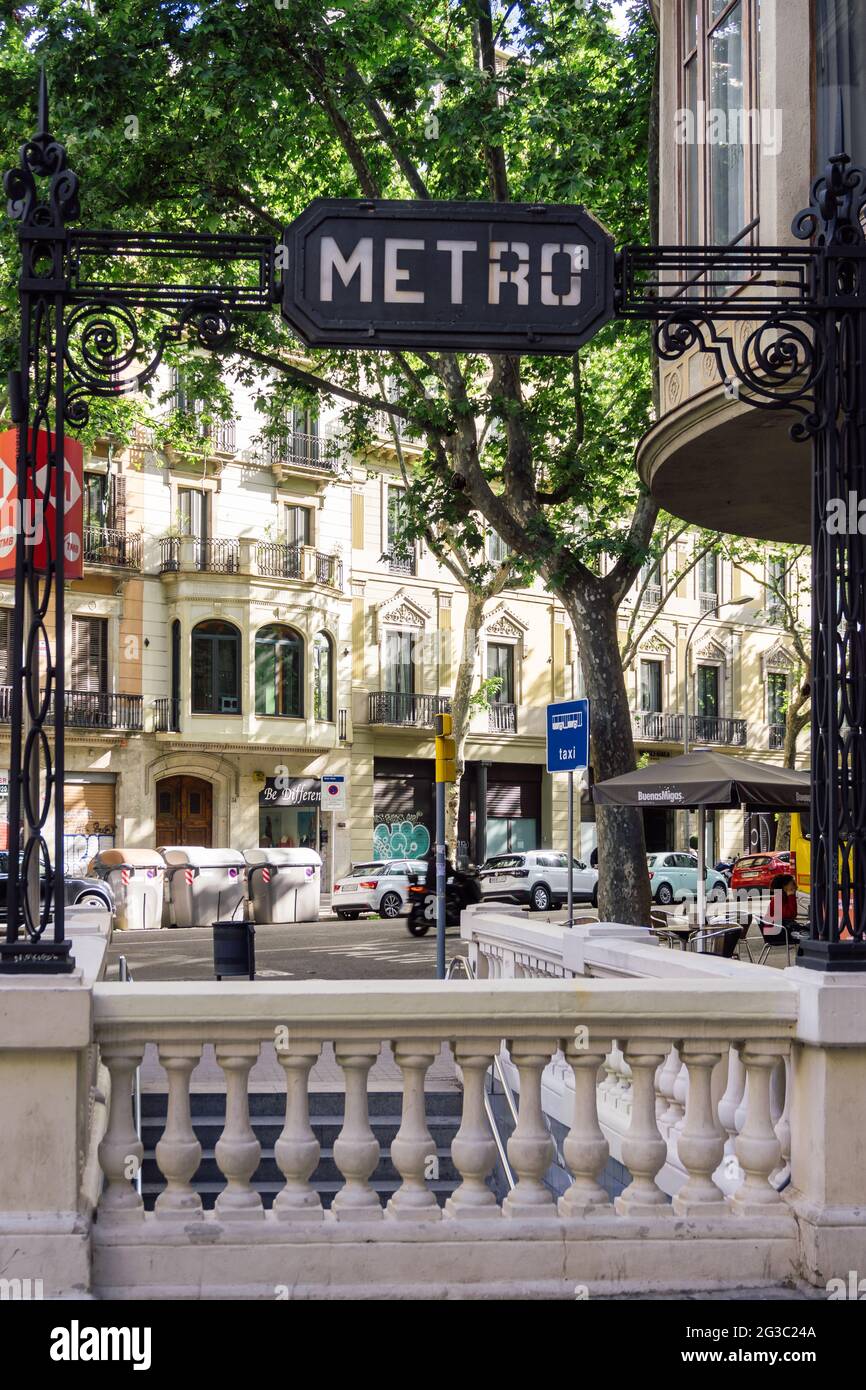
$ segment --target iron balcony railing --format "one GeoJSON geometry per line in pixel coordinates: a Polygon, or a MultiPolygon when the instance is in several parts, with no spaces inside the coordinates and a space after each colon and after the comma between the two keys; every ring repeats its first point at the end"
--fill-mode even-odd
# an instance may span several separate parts
{"type": "MultiPolygon", "coordinates": [[[[64,726],[68,728],[113,729],[134,732],[143,730],[143,696],[120,693],[68,689],[63,692],[63,708],[64,726]]],[[[11,717],[12,686],[2,686],[0,690],[0,721],[8,723],[11,717]]],[[[48,720],[53,723],[55,708],[55,700],[52,694],[48,708],[48,720]]]]}
{"type": "Polygon", "coordinates": [[[256,549],[256,562],[259,573],[264,576],[286,578],[298,580],[302,578],[303,566],[303,547],[301,543],[276,542],[263,542],[256,549]]]}
{"type": "Polygon", "coordinates": [[[226,421],[212,424],[203,428],[202,432],[203,436],[209,443],[214,452],[229,455],[233,455],[236,451],[236,430],[234,421],[226,421]]]}
{"type": "Polygon", "coordinates": [[[651,606],[660,604],[662,596],[661,585],[652,583],[647,585],[640,598],[640,602],[641,606],[651,606]]]}
{"type": "Polygon", "coordinates": [[[316,583],[342,590],[343,584],[343,569],[342,562],[337,556],[325,554],[317,551],[315,555],[315,573],[316,583]]]}
{"type": "Polygon", "coordinates": [[[142,547],[140,534],[129,534],[122,530],[94,525],[84,527],[84,563],[91,565],[97,565],[134,570],[140,570],[141,566],[142,547]]]}
{"type": "Polygon", "coordinates": [[[407,725],[427,728],[432,727],[434,714],[451,712],[451,697],[423,694],[412,694],[385,691],[369,693],[368,710],[369,724],[407,725]]]}
{"type": "Polygon", "coordinates": [[[298,432],[293,432],[282,436],[265,440],[261,452],[261,457],[268,466],[285,465],[333,471],[337,468],[339,453],[336,441],[331,436],[298,432]]]}
{"type": "MultiPolygon", "coordinates": [[[[699,715],[692,715],[689,719],[689,738],[691,743],[733,746],[746,746],[748,726],[746,720],[699,715]]],[[[682,745],[684,740],[684,717],[682,713],[636,712],[632,715],[633,729],[636,737],[644,741],[682,745]]]]}
{"type": "Polygon", "coordinates": [[[514,733],[517,729],[517,704],[493,701],[488,707],[489,715],[489,731],[494,732],[505,732],[514,733]]]}
{"type": "Polygon", "coordinates": [[[383,558],[391,573],[412,576],[416,575],[416,554],[414,550],[405,552],[390,551],[386,552],[383,558]]]}
{"type": "Polygon", "coordinates": [[[690,738],[693,743],[701,743],[734,746],[745,746],[747,741],[747,724],[746,720],[702,715],[690,716],[690,738]]]}
{"type": "Polygon", "coordinates": [[[159,697],[154,702],[154,731],[159,732],[178,732],[180,728],[180,700],[175,697],[159,697]]]}
{"type": "Polygon", "coordinates": [[[633,714],[633,727],[636,737],[653,742],[682,744],[684,730],[683,715],[658,712],[644,712],[633,714]]]}
{"type": "Polygon", "coordinates": [[[771,724],[769,728],[769,748],[772,750],[778,750],[783,749],[785,741],[785,724],[771,724]]]}
{"type": "Polygon", "coordinates": [[[700,607],[703,612],[709,612],[719,606],[719,598],[717,593],[713,592],[701,592],[699,598],[700,607]]]}
{"type": "MultiPolygon", "coordinates": [[[[238,541],[234,539],[211,539],[207,540],[195,539],[193,547],[193,562],[196,569],[213,573],[237,573],[239,569],[238,541]]],[[[180,560],[182,537],[162,537],[160,541],[160,572],[177,572],[180,568],[180,560]]]]}

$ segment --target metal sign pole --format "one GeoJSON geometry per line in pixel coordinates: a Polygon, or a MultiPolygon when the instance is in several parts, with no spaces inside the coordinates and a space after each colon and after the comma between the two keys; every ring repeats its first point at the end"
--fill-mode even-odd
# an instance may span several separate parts
{"type": "Polygon", "coordinates": [[[445,782],[436,782],[436,906],[437,928],[437,979],[444,979],[446,971],[445,956],[446,903],[446,853],[445,830],[445,782]]]}
{"type": "Polygon", "coordinates": [[[573,923],[573,870],[574,848],[574,772],[569,769],[568,776],[568,876],[567,901],[567,926],[571,927],[573,923]]]}

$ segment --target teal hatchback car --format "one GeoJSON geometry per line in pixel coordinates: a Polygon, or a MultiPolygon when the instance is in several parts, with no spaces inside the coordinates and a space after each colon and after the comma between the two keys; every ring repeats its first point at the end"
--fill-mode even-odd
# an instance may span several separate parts
{"type": "MultiPolygon", "coordinates": [[[[657,903],[664,905],[690,898],[693,902],[697,897],[697,855],[682,851],[667,851],[648,854],[647,861],[652,897],[657,903]]],[[[726,900],[728,890],[726,882],[722,875],[711,869],[705,874],[707,901],[716,902],[726,900]]]]}

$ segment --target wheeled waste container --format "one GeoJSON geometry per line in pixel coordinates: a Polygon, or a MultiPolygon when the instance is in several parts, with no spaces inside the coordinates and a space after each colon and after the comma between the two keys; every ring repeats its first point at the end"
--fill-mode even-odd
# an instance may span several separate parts
{"type": "Polygon", "coordinates": [[[157,851],[150,849],[116,847],[99,851],[89,865],[89,871],[109,884],[113,892],[115,904],[115,922],[118,930],[161,928],[163,909],[165,862],[157,851]]]}
{"type": "Polygon", "coordinates": [[[213,931],[214,973],[217,980],[225,978],[244,978],[255,979],[255,927],[248,921],[228,921],[214,922],[213,931]]]}
{"type": "Polygon", "coordinates": [[[256,924],[317,921],[319,917],[321,886],[321,856],[309,848],[254,848],[245,852],[249,896],[253,906],[253,915],[256,924]]]}
{"type": "Polygon", "coordinates": [[[179,927],[212,926],[216,921],[244,919],[246,894],[244,857],[240,852],[229,848],[179,847],[163,847],[160,851],[166,863],[170,925],[179,927]]]}

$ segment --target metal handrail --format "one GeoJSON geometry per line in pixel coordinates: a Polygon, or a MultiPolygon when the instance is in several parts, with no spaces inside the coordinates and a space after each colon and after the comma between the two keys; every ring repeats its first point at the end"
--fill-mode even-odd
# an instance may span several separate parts
{"type": "MultiPolygon", "coordinates": [[[[141,1086],[140,1065],[135,1068],[133,1083],[133,1101],[134,1123],[137,1136],[140,1142],[142,1134],[141,1111],[141,1086]]],[[[134,983],[133,978],[129,970],[127,959],[123,954],[119,958],[119,981],[123,983],[134,983]]],[[[137,1191],[140,1197],[142,1193],[142,1168],[143,1164],[139,1164],[135,1176],[135,1183],[137,1191]]]]}

